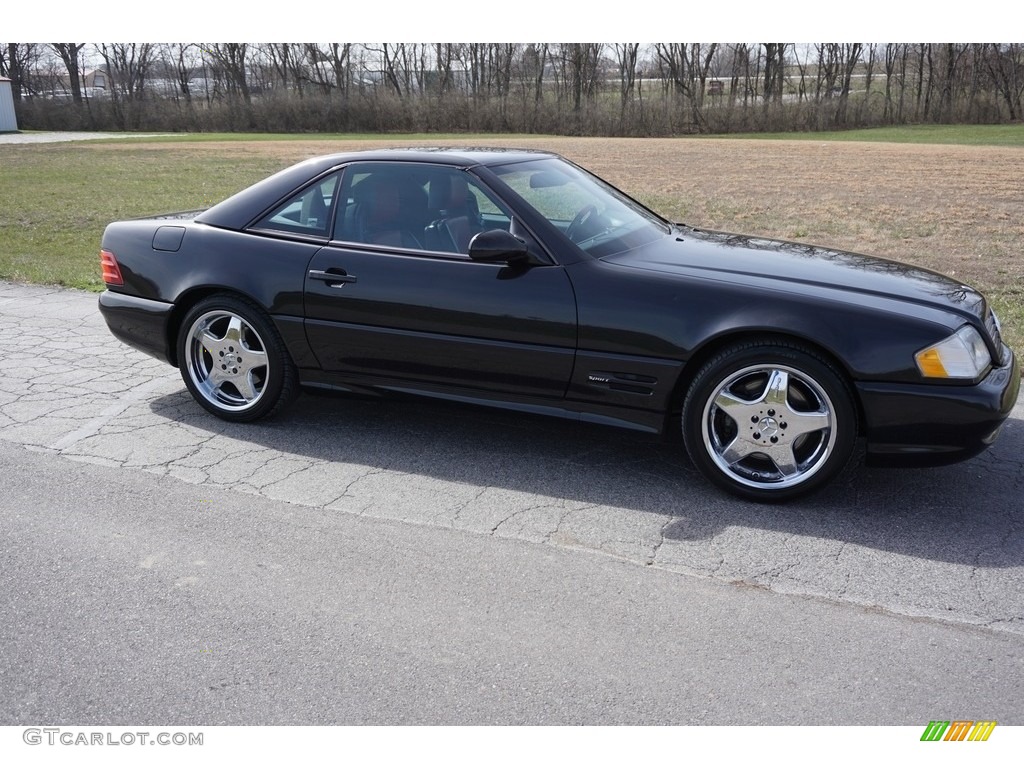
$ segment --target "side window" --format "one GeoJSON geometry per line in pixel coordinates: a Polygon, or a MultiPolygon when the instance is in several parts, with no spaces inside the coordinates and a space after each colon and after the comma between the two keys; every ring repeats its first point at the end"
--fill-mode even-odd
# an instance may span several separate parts
{"type": "Polygon", "coordinates": [[[468,255],[470,242],[475,235],[486,230],[500,228],[509,229],[512,217],[497,200],[473,177],[466,172],[453,169],[443,169],[434,174],[428,184],[428,212],[431,219],[424,232],[425,245],[429,250],[468,255]]]}
{"type": "Polygon", "coordinates": [[[330,214],[333,203],[340,173],[335,173],[308,187],[291,198],[255,224],[256,229],[277,231],[290,233],[325,237],[329,236],[330,214]]]}
{"type": "Polygon", "coordinates": [[[426,172],[417,164],[390,164],[367,163],[350,166],[345,172],[336,213],[335,239],[354,243],[422,250],[424,246],[422,240],[427,218],[426,172]]]}
{"type": "Polygon", "coordinates": [[[367,163],[350,166],[345,172],[336,213],[335,239],[350,242],[436,252],[468,255],[469,243],[474,235],[486,229],[510,228],[511,217],[501,204],[468,173],[457,169],[413,163],[367,163]]]}

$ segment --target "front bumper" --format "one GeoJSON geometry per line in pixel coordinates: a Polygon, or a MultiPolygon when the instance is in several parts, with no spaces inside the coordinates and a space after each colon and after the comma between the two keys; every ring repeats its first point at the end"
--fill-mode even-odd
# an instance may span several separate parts
{"type": "Polygon", "coordinates": [[[878,466],[934,466],[962,461],[978,454],[994,442],[1017,401],[1020,385],[1019,362],[1009,348],[1004,347],[1004,366],[992,369],[986,379],[969,386],[921,384],[860,383],[856,387],[863,407],[867,445],[867,464],[878,466]]]}
{"type": "Polygon", "coordinates": [[[163,361],[173,365],[173,354],[168,344],[169,337],[168,325],[173,306],[169,303],[122,294],[107,290],[99,295],[99,309],[113,335],[121,341],[132,347],[163,361]]]}

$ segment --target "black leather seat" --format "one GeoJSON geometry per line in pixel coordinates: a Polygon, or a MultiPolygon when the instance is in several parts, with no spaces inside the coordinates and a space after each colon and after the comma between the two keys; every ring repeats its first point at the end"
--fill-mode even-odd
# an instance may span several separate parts
{"type": "Polygon", "coordinates": [[[423,245],[404,216],[401,203],[401,191],[397,181],[384,177],[372,177],[363,181],[354,189],[355,201],[351,239],[356,241],[371,244],[420,249],[423,245]]]}
{"type": "Polygon", "coordinates": [[[315,231],[326,233],[328,226],[328,210],[318,185],[303,198],[300,219],[301,225],[315,231]]]}
{"type": "Polygon", "coordinates": [[[456,175],[448,175],[431,179],[428,197],[428,207],[436,218],[426,228],[424,232],[425,246],[431,250],[467,254],[471,238],[483,229],[476,198],[470,190],[466,179],[456,175]]]}

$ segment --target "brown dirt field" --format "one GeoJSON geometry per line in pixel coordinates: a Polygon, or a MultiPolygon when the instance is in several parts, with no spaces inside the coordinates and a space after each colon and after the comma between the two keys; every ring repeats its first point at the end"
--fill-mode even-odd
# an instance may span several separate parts
{"type": "MultiPolygon", "coordinates": [[[[544,138],[523,137],[489,144],[553,150],[592,170],[670,218],[697,226],[810,242],[892,258],[941,271],[1000,295],[1024,298],[1024,259],[1019,252],[1024,233],[1024,150],[1017,148],[873,143],[759,140],[544,138]]],[[[317,154],[387,146],[407,146],[409,142],[379,141],[235,142],[192,144],[189,151],[204,153],[260,155],[279,158],[282,166],[317,154]]],[[[435,145],[452,145],[460,142],[440,141],[435,145]]]]}

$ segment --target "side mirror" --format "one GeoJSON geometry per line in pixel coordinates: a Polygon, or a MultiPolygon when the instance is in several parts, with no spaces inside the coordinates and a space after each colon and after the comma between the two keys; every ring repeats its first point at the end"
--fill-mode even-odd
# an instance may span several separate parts
{"type": "Polygon", "coordinates": [[[529,260],[528,248],[526,243],[506,230],[495,229],[479,233],[470,240],[469,247],[469,255],[472,260],[491,263],[502,262],[510,264],[522,264],[529,260]]]}

